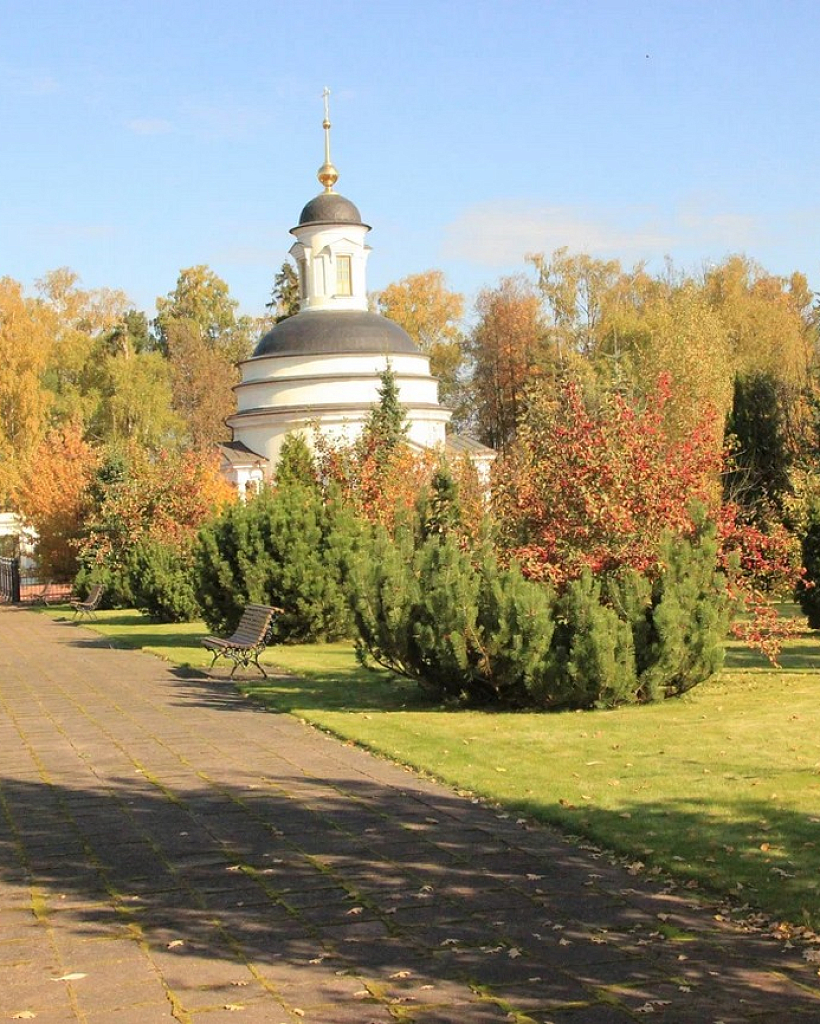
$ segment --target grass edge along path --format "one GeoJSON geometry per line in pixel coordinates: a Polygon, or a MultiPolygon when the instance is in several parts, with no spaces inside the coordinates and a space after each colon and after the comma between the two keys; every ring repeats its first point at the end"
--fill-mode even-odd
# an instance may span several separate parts
{"type": "MultiPolygon", "coordinates": [[[[261,660],[283,672],[267,681],[248,671],[236,683],[241,691],[277,711],[294,714],[309,723],[430,776],[458,790],[587,839],[627,859],[632,873],[663,873],[760,911],[772,920],[817,930],[820,926],[820,731],[817,727],[820,692],[820,649],[812,636],[796,642],[782,660],[790,669],[772,670],[739,649],[730,650],[729,667],[682,698],[647,706],[605,711],[542,714],[452,710],[425,702],[414,683],[359,667],[349,643],[270,648],[261,660]]],[[[144,649],[178,665],[204,670],[211,660],[197,639],[208,631],[201,623],[158,625],[135,612],[105,612],[91,626],[116,646],[144,649]]]]}

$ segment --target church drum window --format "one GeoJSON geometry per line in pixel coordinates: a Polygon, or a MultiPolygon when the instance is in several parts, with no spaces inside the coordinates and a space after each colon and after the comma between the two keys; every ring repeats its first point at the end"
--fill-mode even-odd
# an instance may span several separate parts
{"type": "Polygon", "coordinates": [[[336,294],[340,296],[348,296],[352,295],[352,258],[348,255],[341,255],[336,257],[336,294]]]}

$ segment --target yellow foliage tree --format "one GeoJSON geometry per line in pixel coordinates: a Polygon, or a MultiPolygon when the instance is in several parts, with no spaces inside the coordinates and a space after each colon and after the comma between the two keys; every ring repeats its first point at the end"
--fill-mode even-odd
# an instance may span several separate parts
{"type": "Polygon", "coordinates": [[[0,278],[0,505],[7,506],[12,502],[15,485],[44,432],[51,398],[41,387],[41,379],[48,362],[51,320],[39,304],[24,297],[22,285],[10,278],[0,278]]]}
{"type": "Polygon", "coordinates": [[[440,400],[445,404],[454,405],[458,394],[458,374],[464,358],[464,338],[462,327],[464,312],[464,300],[462,295],[447,289],[445,275],[439,270],[430,270],[410,275],[388,286],[374,296],[377,307],[381,313],[401,326],[416,343],[421,351],[429,356],[431,372],[439,380],[440,400]]]}

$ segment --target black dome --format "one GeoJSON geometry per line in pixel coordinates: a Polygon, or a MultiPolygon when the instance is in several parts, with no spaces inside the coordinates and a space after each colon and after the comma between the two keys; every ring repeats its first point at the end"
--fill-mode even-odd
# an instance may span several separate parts
{"type": "Polygon", "coordinates": [[[418,350],[411,338],[399,325],[383,316],[367,311],[307,310],[283,320],[259,340],[253,356],[268,356],[335,354],[417,354],[418,350]]]}
{"type": "Polygon", "coordinates": [[[351,201],[336,193],[321,193],[306,204],[301,213],[299,220],[299,226],[314,223],[340,223],[361,224],[362,222],[359,210],[351,201]]]}

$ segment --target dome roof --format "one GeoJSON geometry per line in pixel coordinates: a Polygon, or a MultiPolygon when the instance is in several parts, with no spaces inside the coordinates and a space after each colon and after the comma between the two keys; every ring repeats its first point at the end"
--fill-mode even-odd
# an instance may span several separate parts
{"type": "Polygon", "coordinates": [[[418,354],[418,349],[408,334],[397,324],[383,316],[369,311],[306,310],[282,321],[260,339],[253,356],[268,356],[340,354],[418,354]]]}
{"type": "Polygon", "coordinates": [[[330,192],[324,192],[309,201],[302,210],[299,220],[299,226],[315,223],[362,224],[360,211],[351,201],[336,193],[330,192]]]}

